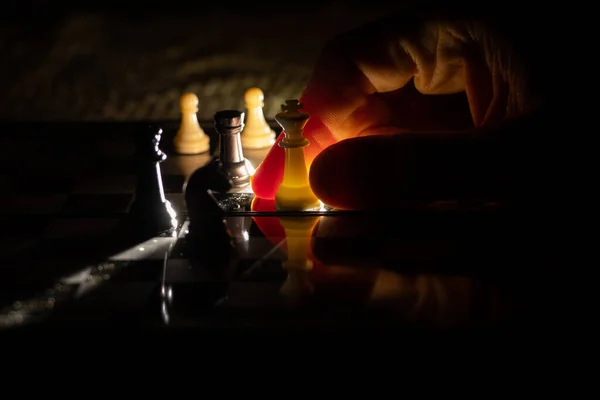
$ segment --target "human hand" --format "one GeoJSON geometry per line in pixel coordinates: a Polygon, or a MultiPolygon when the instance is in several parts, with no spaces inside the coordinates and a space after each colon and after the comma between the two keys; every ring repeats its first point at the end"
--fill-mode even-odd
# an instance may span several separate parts
{"type": "MultiPolygon", "coordinates": [[[[543,96],[534,84],[533,65],[523,60],[535,37],[518,27],[515,21],[504,21],[507,28],[484,19],[466,18],[458,11],[452,17],[438,18],[433,14],[408,15],[404,20],[396,18],[370,25],[335,39],[325,47],[301,98],[305,111],[312,115],[305,129],[305,136],[312,142],[305,150],[312,190],[325,203],[338,208],[359,209],[394,206],[375,194],[391,189],[398,195],[389,197],[392,202],[440,200],[464,196],[487,197],[507,197],[519,184],[515,179],[527,175],[520,157],[524,151],[520,143],[524,136],[517,132],[527,130],[512,122],[515,118],[535,114],[543,108],[543,96]]],[[[284,150],[276,144],[254,174],[252,186],[257,197],[272,199],[283,177],[284,150]]]]}

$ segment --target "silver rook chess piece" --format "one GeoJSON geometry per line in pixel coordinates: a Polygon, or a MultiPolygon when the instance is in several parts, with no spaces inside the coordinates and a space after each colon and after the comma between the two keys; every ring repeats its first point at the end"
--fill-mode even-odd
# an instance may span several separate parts
{"type": "Polygon", "coordinates": [[[218,161],[221,172],[229,178],[233,184],[234,189],[249,186],[251,174],[248,163],[243,154],[241,139],[240,135],[244,127],[244,113],[236,110],[223,110],[218,112],[214,116],[215,124],[215,128],[219,136],[218,155],[218,161]]]}

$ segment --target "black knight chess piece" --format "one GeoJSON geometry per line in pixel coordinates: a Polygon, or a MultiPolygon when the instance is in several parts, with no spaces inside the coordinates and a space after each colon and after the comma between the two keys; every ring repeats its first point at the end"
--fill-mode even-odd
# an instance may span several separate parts
{"type": "Polygon", "coordinates": [[[135,138],[136,152],[134,157],[137,176],[137,186],[129,214],[133,221],[136,229],[140,234],[151,235],[157,235],[170,232],[178,226],[177,215],[170,203],[165,199],[160,164],[168,157],[158,148],[163,130],[154,126],[145,126],[137,132],[135,138]]]}
{"type": "Polygon", "coordinates": [[[225,193],[233,187],[233,183],[222,171],[217,158],[210,163],[194,172],[189,178],[185,188],[185,197],[189,220],[189,233],[187,238],[191,259],[212,265],[219,265],[229,259],[234,249],[233,239],[225,223],[225,213],[211,192],[225,193]]]}

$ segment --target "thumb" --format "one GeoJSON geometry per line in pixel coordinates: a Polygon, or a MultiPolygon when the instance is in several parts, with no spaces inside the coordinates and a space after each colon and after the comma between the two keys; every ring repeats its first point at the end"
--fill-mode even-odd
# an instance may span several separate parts
{"type": "Polygon", "coordinates": [[[536,204],[538,209],[546,209],[564,200],[555,189],[562,164],[556,162],[556,155],[564,153],[565,135],[547,135],[553,131],[556,113],[549,111],[508,120],[499,127],[462,132],[411,132],[381,136],[369,136],[343,140],[323,151],[313,162],[309,177],[313,191],[322,201],[331,206],[346,209],[359,209],[392,208],[400,206],[443,200],[473,200],[505,203],[536,204]],[[537,204],[544,198],[544,206],[537,204]]]}
{"type": "Polygon", "coordinates": [[[340,209],[364,209],[391,208],[436,201],[470,199],[501,202],[537,195],[547,189],[544,177],[549,163],[542,155],[553,151],[536,151],[544,142],[536,132],[540,130],[539,117],[516,120],[498,129],[488,131],[456,132],[423,132],[359,137],[340,141],[324,150],[313,162],[309,177],[313,192],[324,203],[340,209]]]}
{"type": "Polygon", "coordinates": [[[407,203],[455,198],[465,186],[465,159],[469,138],[465,133],[430,133],[420,132],[385,135],[367,136],[343,140],[323,151],[313,162],[309,177],[312,189],[316,196],[326,204],[341,209],[367,209],[402,206],[407,203]]]}

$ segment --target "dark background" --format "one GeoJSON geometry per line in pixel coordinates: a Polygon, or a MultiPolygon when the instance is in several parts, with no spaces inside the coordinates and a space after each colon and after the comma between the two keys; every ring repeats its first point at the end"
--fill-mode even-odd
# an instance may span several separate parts
{"type": "Polygon", "coordinates": [[[178,98],[185,91],[192,91],[200,97],[199,118],[209,120],[218,109],[243,107],[243,93],[248,87],[257,86],[265,91],[266,117],[274,116],[283,100],[299,96],[321,48],[332,36],[401,9],[403,3],[332,1],[310,2],[294,1],[247,2],[199,1],[105,1],[93,0],[74,6],[65,1],[4,1],[0,28],[0,120],[113,120],[178,119],[178,98]]]}

